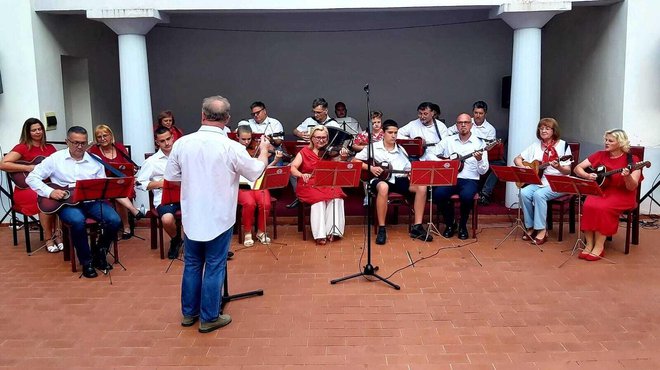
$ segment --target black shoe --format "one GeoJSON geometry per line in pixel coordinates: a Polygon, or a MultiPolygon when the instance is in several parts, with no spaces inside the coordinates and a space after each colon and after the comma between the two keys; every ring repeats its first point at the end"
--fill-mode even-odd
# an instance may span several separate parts
{"type": "Polygon", "coordinates": [[[387,239],[386,229],[385,226],[379,226],[378,229],[375,243],[381,245],[385,244],[387,239]]]}
{"type": "Polygon", "coordinates": [[[126,231],[122,232],[122,240],[127,240],[133,237],[133,232],[132,231],[128,232],[124,232],[126,231]]]}
{"type": "Polygon", "coordinates": [[[456,224],[452,224],[454,225],[448,225],[446,226],[444,231],[441,235],[445,238],[452,238],[456,231],[456,224]]]}
{"type": "Polygon", "coordinates": [[[460,226],[458,230],[458,237],[460,240],[464,240],[468,239],[469,235],[467,229],[468,228],[464,226],[460,226]]]}
{"type": "Polygon", "coordinates": [[[137,214],[134,215],[135,220],[139,220],[145,217],[145,213],[141,210],[138,210],[137,214]]]}
{"type": "Polygon", "coordinates": [[[176,236],[170,240],[170,246],[168,252],[168,258],[170,259],[174,259],[178,258],[180,250],[181,243],[182,241],[180,237],[176,236]]]}
{"type": "Polygon", "coordinates": [[[230,251],[228,251],[228,254],[227,259],[230,260],[234,257],[234,252],[230,251]]]}
{"type": "Polygon", "coordinates": [[[300,202],[301,201],[297,198],[290,203],[291,204],[286,205],[286,208],[294,208],[298,206],[300,202]]]}
{"type": "Polygon", "coordinates": [[[82,275],[87,278],[96,278],[98,275],[95,269],[92,265],[92,263],[85,264],[87,265],[82,266],[83,272],[82,270],[82,275]]]}
{"type": "Polygon", "coordinates": [[[113,266],[107,262],[107,260],[105,256],[101,256],[103,257],[97,257],[93,258],[92,266],[97,269],[101,270],[102,271],[108,271],[113,269],[113,266]]]}
{"type": "Polygon", "coordinates": [[[484,193],[480,193],[479,204],[485,206],[489,205],[490,203],[490,196],[484,193]]]}
{"type": "Polygon", "coordinates": [[[421,224],[415,224],[417,225],[413,225],[409,234],[411,238],[418,239],[420,240],[429,242],[433,240],[432,234],[431,236],[429,232],[427,236],[427,232],[421,224]]]}

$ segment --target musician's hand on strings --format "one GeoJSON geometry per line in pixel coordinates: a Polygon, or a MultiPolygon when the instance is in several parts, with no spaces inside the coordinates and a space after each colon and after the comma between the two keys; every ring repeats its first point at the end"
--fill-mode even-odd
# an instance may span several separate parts
{"type": "Polygon", "coordinates": [[[283,151],[281,150],[275,150],[275,158],[278,160],[282,158],[283,156],[283,151]]]}
{"type": "Polygon", "coordinates": [[[259,143],[259,146],[260,152],[268,152],[270,144],[270,142],[269,141],[262,138],[259,143]]]}
{"type": "Polygon", "coordinates": [[[553,160],[550,162],[550,166],[554,167],[553,168],[557,169],[561,166],[560,165],[558,160],[553,160]]]}
{"type": "Polygon", "coordinates": [[[597,174],[593,173],[588,173],[586,179],[591,180],[596,180],[597,178],[597,174]]]}
{"type": "Polygon", "coordinates": [[[350,152],[349,151],[347,148],[343,148],[343,146],[340,150],[340,157],[345,160],[346,159],[348,158],[350,152]]]}
{"type": "Polygon", "coordinates": [[[483,156],[483,152],[482,151],[478,151],[474,153],[473,156],[477,161],[481,161],[483,156]]]}
{"type": "Polygon", "coordinates": [[[305,173],[307,174],[302,174],[301,178],[302,178],[304,183],[307,183],[311,177],[311,174],[305,173]]]}
{"type": "Polygon", "coordinates": [[[627,167],[626,167],[622,169],[621,174],[622,177],[626,177],[630,175],[631,173],[629,168],[627,167]]]}
{"type": "Polygon", "coordinates": [[[52,191],[49,196],[51,199],[60,200],[66,198],[68,193],[67,191],[59,189],[56,189],[52,191]]]}
{"type": "Polygon", "coordinates": [[[378,166],[372,166],[371,169],[372,174],[377,177],[380,176],[384,169],[378,166]]]}

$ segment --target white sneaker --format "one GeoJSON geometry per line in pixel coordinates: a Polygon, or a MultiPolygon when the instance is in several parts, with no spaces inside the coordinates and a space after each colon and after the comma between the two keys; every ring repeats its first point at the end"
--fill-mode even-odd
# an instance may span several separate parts
{"type": "Polygon", "coordinates": [[[252,234],[250,233],[246,233],[244,237],[244,240],[243,245],[246,247],[250,247],[254,245],[254,242],[252,238],[252,234]]]}

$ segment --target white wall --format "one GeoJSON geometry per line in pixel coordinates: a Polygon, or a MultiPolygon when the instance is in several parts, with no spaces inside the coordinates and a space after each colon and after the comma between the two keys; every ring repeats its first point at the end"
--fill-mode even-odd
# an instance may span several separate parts
{"type": "Polygon", "coordinates": [[[172,15],[170,24],[157,26],[147,35],[153,108],[154,114],[164,109],[173,109],[179,125],[188,133],[198,127],[202,97],[214,94],[224,95],[230,99],[234,124],[249,115],[249,104],[256,99],[265,102],[271,115],[282,121],[288,134],[310,114],[312,99],[323,96],[332,106],[340,99],[347,104],[350,115],[364,123],[366,115],[364,84],[369,82],[371,89],[371,108],[384,111],[387,118],[392,118],[403,124],[416,117],[416,106],[424,100],[438,102],[448,122],[452,122],[460,111],[469,111],[474,100],[485,100],[490,104],[489,119],[497,128],[504,129],[508,124],[508,112],[500,108],[501,78],[510,74],[512,39],[512,30],[499,19],[470,23],[470,19],[484,19],[487,15],[477,12],[406,11],[402,12],[363,12],[230,14],[201,16],[172,15]],[[440,24],[444,22],[460,23],[435,27],[388,30],[372,29],[425,24],[440,24]],[[218,28],[229,30],[269,30],[278,32],[240,32],[211,30],[218,28]],[[320,30],[350,30],[369,29],[372,31],[316,32],[320,30]],[[181,29],[171,27],[202,27],[210,30],[181,29]]]}

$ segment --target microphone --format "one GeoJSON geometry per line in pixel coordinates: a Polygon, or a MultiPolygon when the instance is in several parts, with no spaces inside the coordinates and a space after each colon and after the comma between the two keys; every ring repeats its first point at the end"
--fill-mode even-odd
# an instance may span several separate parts
{"type": "Polygon", "coordinates": [[[369,84],[366,84],[363,89],[365,92],[369,92],[369,84]]]}

